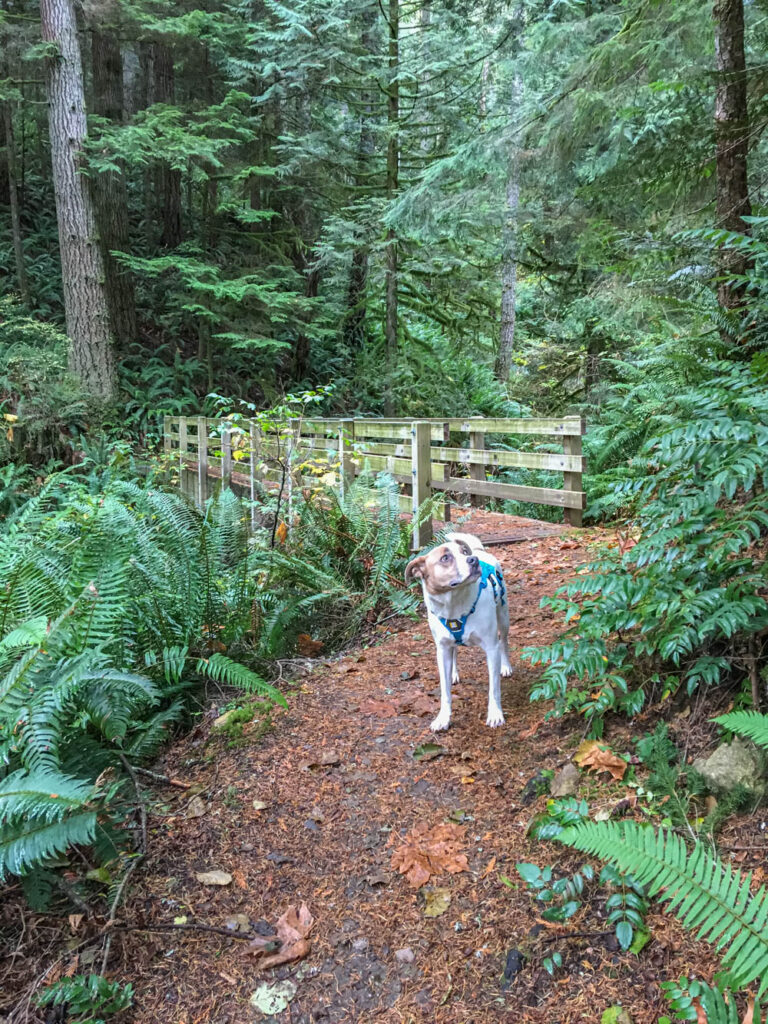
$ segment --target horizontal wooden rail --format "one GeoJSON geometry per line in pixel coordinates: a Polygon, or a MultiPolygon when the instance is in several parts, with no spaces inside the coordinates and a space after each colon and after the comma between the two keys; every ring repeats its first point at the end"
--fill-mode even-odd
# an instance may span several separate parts
{"type": "MultiPolygon", "coordinates": [[[[209,478],[246,489],[253,500],[262,486],[272,486],[283,477],[289,506],[294,486],[314,485],[321,475],[344,490],[350,481],[364,472],[388,473],[410,493],[400,494],[400,509],[414,511],[434,492],[471,496],[472,504],[481,504],[483,499],[514,500],[561,507],[570,525],[581,525],[586,499],[582,483],[585,464],[581,449],[585,423],[580,417],[548,418],[429,418],[420,420],[316,418],[293,421],[285,432],[263,432],[259,420],[235,421],[205,417],[168,417],[164,421],[164,448],[167,454],[178,456],[182,486],[202,504],[207,496],[209,478]],[[519,468],[563,474],[563,487],[525,486],[488,477],[495,471],[519,468]],[[536,451],[523,451],[509,438],[540,437],[536,451]],[[503,436],[505,447],[490,447],[488,439],[497,444],[503,436]],[[559,444],[562,450],[545,450],[559,444]]],[[[431,522],[414,529],[414,547],[420,547],[431,538],[431,522]]],[[[451,507],[444,505],[446,517],[451,507]]]]}

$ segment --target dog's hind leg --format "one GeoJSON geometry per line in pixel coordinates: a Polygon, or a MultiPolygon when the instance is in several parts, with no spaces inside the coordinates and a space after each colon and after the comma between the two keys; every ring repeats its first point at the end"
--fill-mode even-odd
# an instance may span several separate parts
{"type": "Polygon", "coordinates": [[[439,713],[431,723],[430,727],[432,731],[441,731],[447,729],[450,723],[451,713],[451,686],[455,660],[455,645],[439,644],[437,648],[437,657],[440,680],[440,696],[441,700],[439,713]]]}
{"type": "Polygon", "coordinates": [[[508,639],[509,627],[509,608],[507,603],[497,605],[497,620],[501,649],[501,655],[500,676],[505,677],[512,675],[513,670],[510,663],[509,656],[509,643],[508,639]]]}
{"type": "Polygon", "coordinates": [[[452,663],[451,681],[453,685],[459,683],[460,679],[458,665],[458,645],[452,649],[453,658],[452,663]]]}
{"type": "Polygon", "coordinates": [[[488,711],[486,723],[489,727],[497,727],[503,725],[505,720],[501,707],[501,690],[500,681],[502,657],[501,645],[497,643],[486,650],[486,655],[489,677],[488,711]]]}

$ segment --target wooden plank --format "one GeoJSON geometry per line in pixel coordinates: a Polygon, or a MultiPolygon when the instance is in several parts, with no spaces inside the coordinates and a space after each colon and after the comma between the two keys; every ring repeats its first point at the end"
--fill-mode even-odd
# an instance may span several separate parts
{"type": "MultiPolygon", "coordinates": [[[[405,494],[398,494],[398,506],[401,513],[412,513],[412,496],[405,494]]],[[[376,502],[377,504],[381,502],[381,492],[373,488],[369,489],[362,488],[360,493],[370,495],[370,502],[376,502]]],[[[438,503],[436,510],[436,515],[438,518],[444,514],[444,503],[438,503]]]]}
{"type": "Polygon", "coordinates": [[[394,424],[389,424],[361,419],[355,419],[355,440],[363,438],[391,438],[411,441],[411,427],[410,423],[394,424]]]}
{"type": "Polygon", "coordinates": [[[563,418],[516,419],[506,418],[469,418],[448,420],[451,430],[466,433],[476,432],[510,434],[534,434],[564,436],[579,436],[585,433],[584,419],[577,417],[565,417],[563,418]]]}
{"type": "Polygon", "coordinates": [[[505,500],[517,500],[562,507],[574,508],[585,508],[585,493],[557,489],[517,485],[490,481],[475,481],[470,479],[450,477],[447,481],[433,481],[432,489],[471,494],[476,493],[505,500]]]}
{"type": "Polygon", "coordinates": [[[365,454],[394,456],[411,459],[411,448],[410,441],[399,443],[384,443],[369,441],[357,441],[354,447],[354,455],[365,454]]]}
{"type": "MultiPolygon", "coordinates": [[[[356,469],[357,476],[361,473],[366,465],[375,472],[386,472],[411,482],[412,459],[408,458],[397,458],[393,456],[378,456],[365,453],[356,453],[351,457],[356,469]]],[[[434,479],[445,479],[447,466],[440,463],[431,463],[430,470],[430,476],[434,479]]]]}
{"type": "MultiPolygon", "coordinates": [[[[564,474],[564,489],[568,492],[581,492],[583,488],[583,479],[580,467],[578,471],[569,471],[564,474]]],[[[581,527],[583,523],[583,508],[587,506],[585,502],[580,507],[566,507],[564,511],[564,521],[573,527],[581,527]]],[[[580,458],[582,453],[582,437],[564,437],[564,447],[566,454],[574,458],[580,458]]]]}
{"type": "MultiPolygon", "coordinates": [[[[584,460],[580,457],[556,453],[522,452],[480,448],[473,444],[472,448],[458,448],[452,447],[432,448],[432,458],[439,461],[460,463],[470,466],[470,476],[474,479],[486,479],[483,471],[472,473],[472,468],[485,466],[516,467],[547,470],[557,472],[581,472],[584,467],[584,460]]],[[[476,439],[483,439],[485,435],[475,434],[476,439]]]]}
{"type": "Polygon", "coordinates": [[[414,550],[418,550],[430,541],[433,535],[431,517],[422,523],[416,523],[416,515],[420,506],[431,496],[430,475],[430,460],[431,428],[430,423],[420,422],[414,422],[411,429],[412,437],[412,513],[414,517],[413,538],[412,542],[414,550]]]}

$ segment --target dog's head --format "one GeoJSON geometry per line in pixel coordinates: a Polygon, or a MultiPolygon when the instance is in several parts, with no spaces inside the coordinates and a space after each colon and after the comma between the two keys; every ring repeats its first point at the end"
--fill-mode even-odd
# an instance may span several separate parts
{"type": "Polygon", "coordinates": [[[478,557],[473,554],[469,546],[463,540],[454,540],[441,545],[424,555],[412,560],[405,569],[405,582],[409,583],[416,578],[422,580],[428,592],[432,594],[446,593],[469,584],[479,579],[481,573],[478,557]]]}

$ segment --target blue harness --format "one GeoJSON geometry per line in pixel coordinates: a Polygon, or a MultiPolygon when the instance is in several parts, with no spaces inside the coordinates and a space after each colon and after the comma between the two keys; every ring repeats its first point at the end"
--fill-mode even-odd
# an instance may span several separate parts
{"type": "Polygon", "coordinates": [[[490,584],[493,592],[494,602],[499,603],[503,606],[506,602],[505,598],[506,592],[502,570],[480,560],[479,565],[481,569],[481,574],[477,596],[470,610],[459,619],[449,619],[438,617],[440,622],[451,634],[457,645],[464,646],[463,636],[466,623],[475,610],[481,594],[486,587],[490,584]]]}

